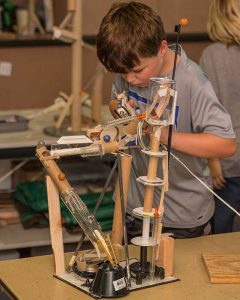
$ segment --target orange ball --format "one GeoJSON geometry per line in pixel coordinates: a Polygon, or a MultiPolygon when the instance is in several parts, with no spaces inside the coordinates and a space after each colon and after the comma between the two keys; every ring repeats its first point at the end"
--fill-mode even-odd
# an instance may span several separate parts
{"type": "Polygon", "coordinates": [[[185,26],[187,26],[189,22],[187,18],[181,18],[180,21],[180,25],[185,26]]]}
{"type": "Polygon", "coordinates": [[[60,181],[66,180],[65,179],[65,174],[63,173],[59,173],[58,178],[60,181]]]}

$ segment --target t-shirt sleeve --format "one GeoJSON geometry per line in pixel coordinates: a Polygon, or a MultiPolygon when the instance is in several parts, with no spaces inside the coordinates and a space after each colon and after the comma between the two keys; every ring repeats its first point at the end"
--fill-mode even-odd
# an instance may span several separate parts
{"type": "Polygon", "coordinates": [[[220,137],[227,138],[235,138],[235,136],[232,125],[231,119],[228,113],[218,100],[216,95],[210,82],[207,80],[197,87],[199,88],[192,89],[191,94],[191,110],[193,131],[197,133],[207,133],[215,135],[220,137]]]}

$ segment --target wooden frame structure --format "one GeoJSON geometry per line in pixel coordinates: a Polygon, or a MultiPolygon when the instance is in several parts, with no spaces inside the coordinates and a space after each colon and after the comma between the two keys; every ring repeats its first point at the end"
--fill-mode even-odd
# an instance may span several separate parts
{"type": "MultiPolygon", "coordinates": [[[[60,130],[63,122],[70,109],[71,121],[71,132],[76,133],[80,132],[82,128],[82,103],[87,100],[89,96],[86,92],[82,90],[82,64],[83,46],[91,50],[96,51],[95,47],[87,44],[82,41],[82,10],[83,4],[82,0],[67,0],[67,14],[59,26],[59,27],[54,26],[53,28],[54,38],[62,40],[71,43],[71,96],[64,95],[64,99],[68,102],[66,106],[60,115],[55,126],[56,130],[60,130]]],[[[99,64],[96,69],[96,77],[93,84],[93,88],[91,98],[92,102],[91,111],[91,117],[97,124],[101,122],[102,86],[103,88],[103,75],[104,67],[100,73],[99,71],[99,64]]]]}

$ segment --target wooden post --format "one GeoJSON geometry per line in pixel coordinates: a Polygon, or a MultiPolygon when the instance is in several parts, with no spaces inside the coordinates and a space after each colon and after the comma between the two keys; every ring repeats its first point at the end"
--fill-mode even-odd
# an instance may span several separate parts
{"type": "Polygon", "coordinates": [[[73,98],[72,113],[71,124],[73,132],[79,132],[81,129],[82,120],[81,111],[80,90],[82,86],[82,44],[81,46],[82,40],[81,41],[82,33],[82,20],[81,16],[82,10],[82,0],[75,1],[76,9],[73,18],[73,29],[74,35],[78,38],[72,44],[72,67],[71,65],[72,71],[72,94],[73,98]]]}
{"type": "Polygon", "coordinates": [[[28,31],[29,35],[34,35],[35,25],[34,26],[34,21],[35,5],[35,1],[33,0],[28,0],[28,31]]]}
{"type": "Polygon", "coordinates": [[[45,32],[45,31],[40,22],[35,12],[35,0],[28,0],[28,31],[29,35],[34,35],[35,31],[35,27],[36,29],[37,27],[41,34],[44,34],[45,32]]]}
{"type": "Polygon", "coordinates": [[[59,194],[56,186],[52,180],[50,176],[46,176],[47,193],[48,197],[49,216],[50,230],[51,240],[54,258],[55,266],[55,273],[56,275],[60,275],[64,273],[65,269],[64,254],[63,240],[62,231],[61,218],[60,205],[59,194]]]}
{"type": "MultiPolygon", "coordinates": [[[[70,13],[70,11],[75,11],[76,7],[76,0],[69,0],[67,2],[67,9],[70,13]]],[[[77,0],[78,1],[80,0],[77,0]]]]}
{"type": "MultiPolygon", "coordinates": [[[[121,212],[121,203],[120,196],[119,179],[117,183],[116,196],[114,214],[113,222],[111,239],[113,244],[120,245],[122,245],[123,233],[122,215],[121,212]]],[[[128,155],[121,155],[122,171],[123,188],[124,194],[125,208],[127,204],[128,187],[131,169],[132,160],[132,156],[128,155]]]]}
{"type": "MultiPolygon", "coordinates": [[[[96,78],[93,85],[91,99],[92,99],[91,114],[92,119],[98,124],[100,124],[101,120],[101,108],[103,97],[103,82],[104,76],[103,72],[105,71],[101,70],[103,71],[99,73],[96,78]]],[[[100,66],[98,65],[96,70],[98,70],[100,66]]]]}

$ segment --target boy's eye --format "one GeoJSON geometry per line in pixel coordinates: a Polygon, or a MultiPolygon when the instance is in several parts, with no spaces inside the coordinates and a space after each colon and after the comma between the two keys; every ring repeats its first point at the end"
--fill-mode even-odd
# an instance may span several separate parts
{"type": "Polygon", "coordinates": [[[142,72],[143,69],[139,69],[141,70],[134,70],[134,73],[138,73],[142,72]]]}

